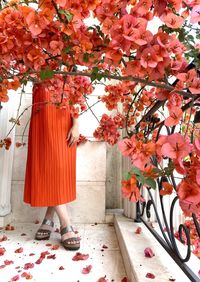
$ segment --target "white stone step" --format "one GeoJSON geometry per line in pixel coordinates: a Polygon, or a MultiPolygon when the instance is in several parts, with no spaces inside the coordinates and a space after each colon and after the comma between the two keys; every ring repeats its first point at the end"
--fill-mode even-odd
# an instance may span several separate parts
{"type": "MultiPolygon", "coordinates": [[[[145,226],[143,223],[136,223],[131,219],[119,214],[115,214],[114,219],[114,224],[120,247],[124,261],[125,266],[127,275],[131,282],[147,282],[151,281],[160,282],[169,282],[171,278],[176,279],[173,281],[180,282],[189,282],[191,281],[182,271],[179,267],[154,237],[151,233],[145,226]],[[155,255],[151,258],[144,257],[144,248],[150,247],[153,251],[155,255]],[[155,275],[155,279],[150,279],[145,277],[147,273],[152,273],[155,275]],[[141,226],[142,230],[141,234],[135,234],[136,228],[141,226]]],[[[200,268],[200,263],[198,259],[193,254],[188,264],[193,270],[198,278],[198,272],[200,268]]],[[[185,247],[180,243],[181,253],[185,251],[185,247]]],[[[199,282],[200,280],[196,280],[199,282]]]]}

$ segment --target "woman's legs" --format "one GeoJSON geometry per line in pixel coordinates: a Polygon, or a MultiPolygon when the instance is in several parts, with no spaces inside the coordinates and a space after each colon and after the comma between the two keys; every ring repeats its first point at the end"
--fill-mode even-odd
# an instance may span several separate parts
{"type": "MultiPolygon", "coordinates": [[[[47,208],[44,218],[47,219],[49,219],[53,221],[54,214],[55,212],[55,208],[52,206],[51,206],[47,208]]],[[[53,227],[47,224],[41,224],[40,228],[38,229],[50,230],[51,232],[53,227]]],[[[38,230],[37,233],[37,237],[40,236],[42,236],[46,234],[46,232],[41,230],[42,231],[38,230]]]]}
{"type": "MultiPolygon", "coordinates": [[[[54,207],[57,214],[59,218],[60,224],[60,228],[63,229],[61,228],[68,226],[66,225],[71,225],[71,222],[67,211],[67,207],[66,204],[61,204],[63,205],[58,205],[54,207]]],[[[71,231],[61,236],[62,237],[62,241],[69,238],[74,237],[79,237],[79,235],[71,231]]],[[[74,240],[73,240],[68,243],[74,244],[72,243],[76,243],[76,241],[74,240]]]]}

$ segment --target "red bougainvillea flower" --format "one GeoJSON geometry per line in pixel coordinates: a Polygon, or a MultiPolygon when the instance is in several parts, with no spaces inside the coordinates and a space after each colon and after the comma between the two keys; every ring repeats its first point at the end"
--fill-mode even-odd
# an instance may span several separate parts
{"type": "Polygon", "coordinates": [[[164,124],[167,126],[173,126],[178,124],[182,118],[183,113],[181,109],[178,107],[173,107],[169,112],[170,116],[165,120],[164,124]]]}
{"type": "Polygon", "coordinates": [[[118,129],[112,117],[110,117],[106,114],[103,114],[101,119],[100,122],[100,126],[94,131],[93,136],[98,139],[107,141],[108,143],[112,145],[116,144],[120,136],[120,134],[118,131],[118,129]]]}
{"type": "Polygon", "coordinates": [[[123,180],[121,181],[122,187],[122,196],[129,199],[132,202],[144,201],[144,200],[141,195],[140,192],[139,188],[137,186],[137,180],[135,176],[133,174],[129,180],[123,180]]]}
{"type": "Polygon", "coordinates": [[[87,142],[88,141],[87,137],[82,135],[83,134],[80,134],[77,142],[77,146],[80,146],[78,145],[83,144],[87,142]]]}
{"type": "Polygon", "coordinates": [[[143,170],[144,170],[146,164],[149,163],[150,159],[150,157],[154,155],[155,153],[155,147],[156,147],[154,143],[150,141],[148,143],[144,144],[140,141],[136,144],[137,151],[135,155],[134,153],[131,157],[131,160],[134,165],[139,168],[143,170]]]}
{"type": "Polygon", "coordinates": [[[173,13],[168,13],[166,17],[164,19],[165,24],[169,27],[175,29],[180,28],[182,25],[184,21],[184,19],[182,17],[178,16],[173,13]]]}
{"type": "Polygon", "coordinates": [[[155,48],[151,47],[147,47],[149,48],[145,48],[141,54],[140,61],[141,65],[145,68],[151,67],[149,68],[155,68],[157,66],[158,62],[162,61],[163,59],[162,57],[157,55],[155,48]]]}
{"type": "Polygon", "coordinates": [[[190,70],[186,73],[180,73],[175,76],[179,79],[179,80],[184,82],[188,82],[192,81],[196,76],[197,78],[197,74],[196,70],[192,69],[193,70],[190,70]]]}
{"type": "Polygon", "coordinates": [[[200,94],[200,79],[198,78],[194,78],[192,82],[193,83],[189,83],[189,89],[192,93],[193,94],[200,94]]]}
{"type": "Polygon", "coordinates": [[[42,13],[38,13],[34,11],[32,11],[27,15],[26,20],[27,24],[33,36],[35,36],[39,35],[42,31],[49,23],[48,19],[45,17],[40,14],[42,13]]]}
{"type": "Polygon", "coordinates": [[[49,45],[50,45],[52,55],[55,55],[53,56],[61,54],[62,48],[63,50],[64,45],[62,41],[58,41],[52,40],[49,45]]]}
{"type": "Polygon", "coordinates": [[[93,265],[90,265],[86,266],[86,267],[82,269],[81,273],[83,274],[87,274],[91,272],[92,266],[93,265]]]}
{"type": "Polygon", "coordinates": [[[118,144],[118,146],[121,152],[124,156],[128,156],[130,157],[135,151],[135,147],[136,139],[134,135],[131,135],[133,136],[129,139],[130,138],[124,138],[124,139],[119,141],[118,144]]]}
{"type": "Polygon", "coordinates": [[[160,195],[165,196],[163,195],[168,195],[172,194],[173,190],[173,186],[169,183],[167,182],[162,182],[162,190],[160,190],[160,195]]]}
{"type": "Polygon", "coordinates": [[[190,22],[193,24],[199,22],[200,20],[200,5],[195,5],[192,10],[191,14],[191,18],[190,22]]]}
{"type": "Polygon", "coordinates": [[[199,186],[196,182],[190,183],[192,182],[188,179],[184,179],[184,180],[180,182],[177,186],[177,193],[180,201],[180,205],[182,209],[186,214],[190,214],[193,212],[199,212],[200,210],[200,191],[199,186]]]}
{"type": "MultiPolygon", "coordinates": [[[[188,140],[187,140],[179,133],[175,133],[170,135],[165,138],[166,143],[163,144],[161,150],[161,154],[179,162],[180,165],[182,165],[182,159],[187,156],[191,151],[191,146],[188,140]]],[[[159,140],[158,141],[159,143],[159,140]]]]}
{"type": "Polygon", "coordinates": [[[137,4],[136,4],[132,10],[132,12],[136,12],[138,14],[142,16],[148,13],[150,8],[151,8],[152,4],[152,0],[142,0],[137,4]]]}
{"type": "Polygon", "coordinates": [[[192,202],[185,200],[179,200],[179,204],[182,210],[186,216],[191,217],[193,212],[194,213],[197,214],[195,213],[200,212],[200,203],[197,204],[197,205],[192,202]]]}
{"type": "Polygon", "coordinates": [[[136,137],[133,135],[130,139],[126,138],[122,140],[119,141],[118,144],[120,150],[124,156],[128,156],[130,157],[133,164],[137,167],[143,170],[145,166],[149,161],[151,156],[155,153],[155,144],[151,142],[151,141],[145,144],[142,143],[144,142],[138,141],[137,141],[136,137]]]}

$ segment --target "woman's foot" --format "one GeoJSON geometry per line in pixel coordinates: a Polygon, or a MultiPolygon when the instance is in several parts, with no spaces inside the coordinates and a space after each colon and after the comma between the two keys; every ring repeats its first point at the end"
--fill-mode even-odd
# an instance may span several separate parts
{"type": "Polygon", "coordinates": [[[81,239],[77,231],[74,230],[73,226],[68,224],[68,225],[65,224],[60,227],[61,238],[61,242],[66,249],[71,250],[78,250],[80,247],[80,241],[81,239]]]}
{"type": "Polygon", "coordinates": [[[50,219],[47,219],[45,217],[40,227],[37,231],[35,235],[35,239],[38,240],[48,240],[50,237],[50,235],[54,226],[54,222],[50,219]]]}

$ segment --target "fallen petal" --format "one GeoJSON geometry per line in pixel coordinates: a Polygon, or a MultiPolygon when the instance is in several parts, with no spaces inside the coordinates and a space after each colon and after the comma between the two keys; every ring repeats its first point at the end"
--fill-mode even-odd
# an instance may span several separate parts
{"type": "Polygon", "coordinates": [[[151,279],[155,279],[155,275],[151,273],[147,273],[146,276],[146,277],[151,279]]]}
{"type": "Polygon", "coordinates": [[[34,267],[34,263],[27,263],[24,265],[24,269],[26,269],[26,270],[30,268],[33,268],[34,267]]]}
{"type": "Polygon", "coordinates": [[[15,253],[19,253],[23,252],[23,248],[21,247],[17,249],[16,248],[15,253]]]}
{"type": "Polygon", "coordinates": [[[139,227],[135,230],[135,234],[141,234],[142,230],[142,229],[143,228],[139,227]]]}
{"type": "Polygon", "coordinates": [[[103,277],[99,278],[97,282],[108,282],[108,279],[106,279],[106,275],[103,277]]]}
{"type": "Polygon", "coordinates": [[[48,255],[51,254],[47,251],[45,251],[41,253],[40,256],[40,257],[45,258],[47,254],[48,255]]]}
{"type": "Polygon", "coordinates": [[[13,277],[12,276],[11,281],[15,281],[19,280],[20,276],[19,278],[19,275],[17,275],[13,277]]]}
{"type": "Polygon", "coordinates": [[[44,258],[40,257],[35,263],[36,264],[41,264],[41,262],[42,262],[44,258]]]}
{"type": "Polygon", "coordinates": [[[27,280],[32,279],[33,276],[29,273],[25,272],[24,271],[21,275],[21,277],[25,277],[27,280]]]}
{"type": "Polygon", "coordinates": [[[88,265],[87,267],[83,268],[81,272],[82,274],[86,274],[90,273],[91,269],[92,269],[92,265],[88,265]]]}
{"type": "Polygon", "coordinates": [[[73,261],[86,260],[89,258],[89,254],[83,254],[79,252],[75,253],[77,254],[72,258],[73,261]]]}
{"type": "Polygon", "coordinates": [[[5,265],[9,265],[15,263],[11,260],[5,260],[4,263],[5,265]]]}
{"type": "Polygon", "coordinates": [[[0,248],[0,256],[4,255],[5,251],[6,251],[5,248],[0,248]]]}
{"type": "Polygon", "coordinates": [[[64,270],[64,268],[65,267],[61,266],[60,265],[59,270],[64,270]]]}
{"type": "Polygon", "coordinates": [[[155,256],[155,255],[152,250],[151,248],[145,248],[144,253],[145,257],[147,257],[151,258],[151,257],[155,256]]]}
{"type": "Polygon", "coordinates": [[[55,250],[59,249],[60,246],[58,245],[53,245],[51,249],[51,250],[55,250]]]}
{"type": "Polygon", "coordinates": [[[6,235],[4,235],[0,238],[0,242],[6,241],[8,239],[6,235]]]}
{"type": "Polygon", "coordinates": [[[56,257],[56,255],[55,254],[47,256],[47,259],[55,259],[56,257]]]}
{"type": "Polygon", "coordinates": [[[125,277],[120,281],[123,282],[129,282],[128,278],[126,277],[125,277]]]}

